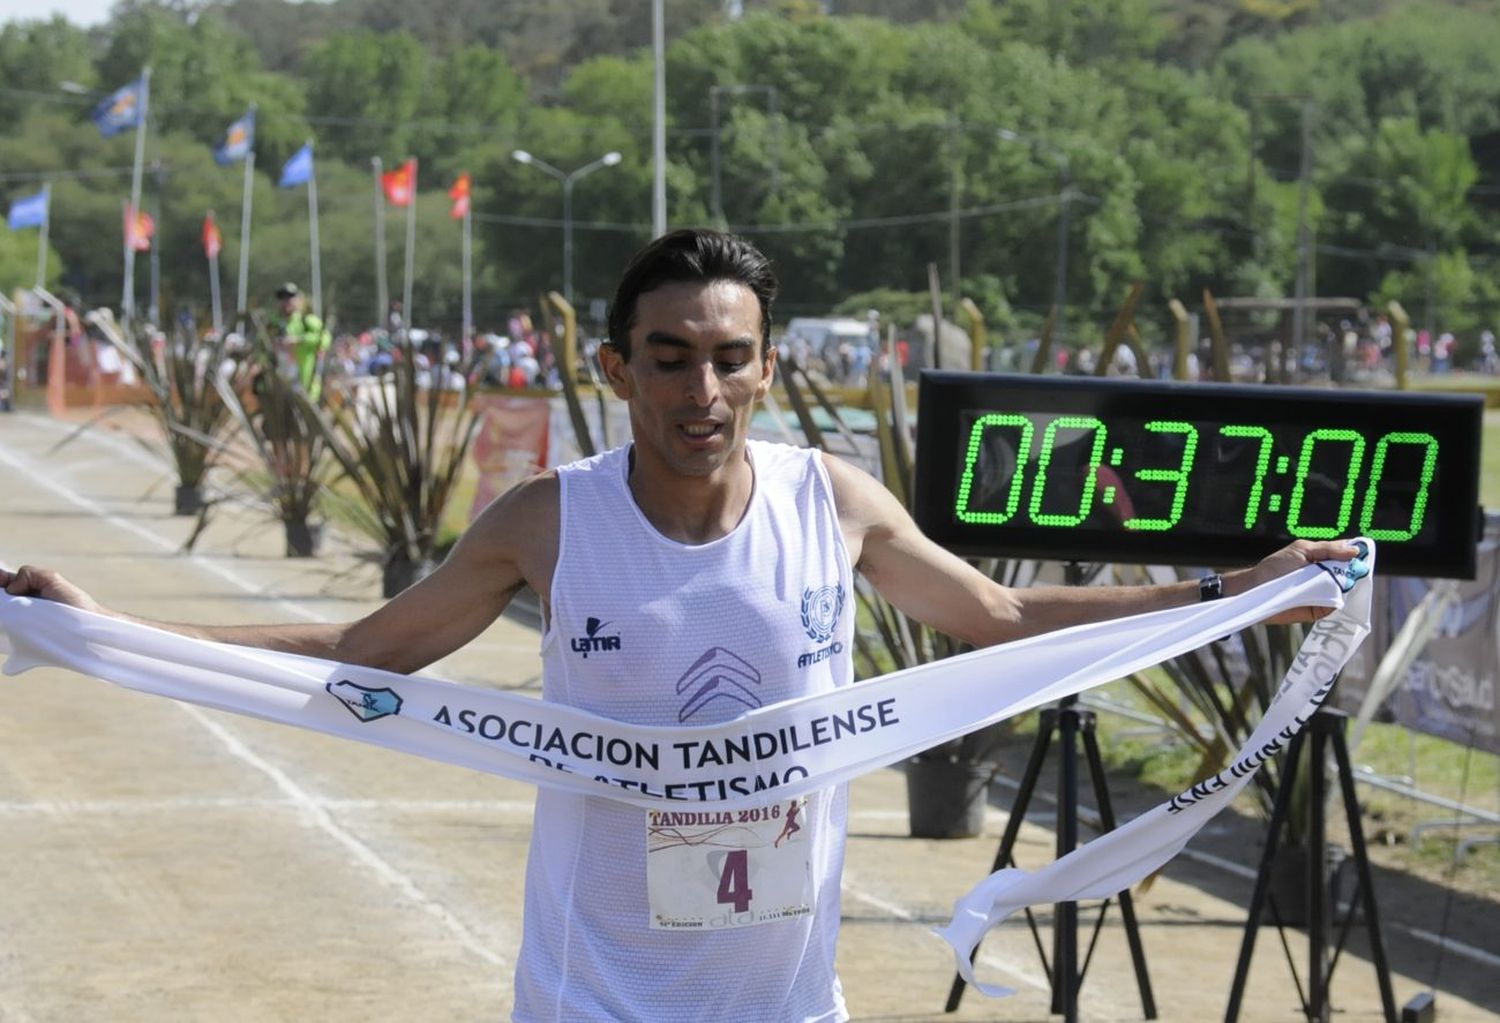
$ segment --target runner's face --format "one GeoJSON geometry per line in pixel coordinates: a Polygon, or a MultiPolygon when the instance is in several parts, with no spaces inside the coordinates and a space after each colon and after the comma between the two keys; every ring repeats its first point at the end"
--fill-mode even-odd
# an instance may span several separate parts
{"type": "Polygon", "coordinates": [[[622,361],[612,348],[604,348],[605,368],[616,394],[628,402],[638,458],[659,462],[682,476],[710,476],[742,455],[754,404],[768,392],[774,369],[775,350],[762,353],[762,325],[758,300],[748,287],[730,281],[704,283],[672,283],[642,294],[637,301],[636,322],[630,333],[630,361],[622,361]]]}

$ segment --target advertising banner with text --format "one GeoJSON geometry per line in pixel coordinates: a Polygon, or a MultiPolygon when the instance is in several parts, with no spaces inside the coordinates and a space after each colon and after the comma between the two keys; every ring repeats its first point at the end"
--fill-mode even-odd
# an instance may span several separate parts
{"type": "Polygon", "coordinates": [[[523,479],[540,471],[547,466],[550,429],[549,399],[493,394],[479,394],[472,400],[482,411],[482,424],[472,444],[471,455],[478,473],[478,484],[470,514],[470,522],[495,498],[523,479]]]}
{"type": "Polygon", "coordinates": [[[1382,716],[1415,730],[1500,754],[1500,709],[1495,688],[1500,677],[1500,557],[1500,513],[1487,513],[1475,580],[1450,583],[1413,577],[1399,578],[1387,576],[1377,579],[1373,633],[1342,679],[1337,697],[1340,706],[1353,712],[1361,707],[1376,665],[1391,647],[1392,640],[1435,585],[1456,585],[1456,598],[1448,605],[1430,640],[1419,649],[1409,668],[1387,698],[1382,716]]]}

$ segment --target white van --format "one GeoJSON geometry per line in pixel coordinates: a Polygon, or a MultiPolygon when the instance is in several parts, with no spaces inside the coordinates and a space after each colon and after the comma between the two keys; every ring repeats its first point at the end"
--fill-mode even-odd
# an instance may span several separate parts
{"type": "Polygon", "coordinates": [[[817,318],[795,317],[788,322],[783,343],[801,364],[820,363],[831,379],[842,379],[850,370],[847,358],[841,358],[841,353],[858,352],[866,357],[854,360],[860,364],[867,364],[871,341],[870,325],[864,320],[847,317],[817,318]]]}

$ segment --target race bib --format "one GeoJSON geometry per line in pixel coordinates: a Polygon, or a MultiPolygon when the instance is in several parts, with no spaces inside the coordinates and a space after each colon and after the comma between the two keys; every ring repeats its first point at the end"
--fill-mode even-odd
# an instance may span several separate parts
{"type": "Polygon", "coordinates": [[[647,880],[652,929],[670,930],[710,930],[750,926],[812,913],[813,891],[807,796],[800,796],[762,807],[731,810],[652,810],[647,812],[647,880]]]}

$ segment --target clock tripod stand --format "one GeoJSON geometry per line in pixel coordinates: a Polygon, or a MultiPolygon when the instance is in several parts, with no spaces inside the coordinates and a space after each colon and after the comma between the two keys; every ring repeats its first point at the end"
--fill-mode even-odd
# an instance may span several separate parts
{"type": "MultiPolygon", "coordinates": [[[[1278,845],[1291,813],[1291,794],[1304,753],[1309,777],[1307,808],[1308,819],[1307,884],[1305,891],[1308,950],[1307,989],[1297,984],[1306,1020],[1327,1023],[1331,1013],[1329,987],[1357,908],[1352,900],[1330,955],[1331,914],[1337,907],[1329,897],[1325,868],[1327,783],[1326,761],[1332,750],[1357,873],[1358,906],[1363,915],[1386,1022],[1395,1023],[1398,1019],[1381,930],[1345,734],[1346,713],[1325,706],[1315,712],[1305,728],[1291,738],[1255,883],[1225,1019],[1229,1023],[1238,1019],[1262,911],[1268,909],[1281,930],[1280,909],[1270,895],[1270,881],[1278,845]]],[[[1287,947],[1288,961],[1296,981],[1296,969],[1287,947]]]]}
{"type": "MultiPolygon", "coordinates": [[[[1055,733],[1059,747],[1056,854],[1060,857],[1077,847],[1078,825],[1079,745],[1081,741],[1104,832],[1116,827],[1096,731],[1095,713],[1077,707],[1077,696],[1069,696],[1040,714],[1039,728],[990,872],[1014,865],[1013,850],[1055,733]]],[[[1083,961],[1079,963],[1077,902],[1058,903],[1054,908],[1051,958],[1047,955],[1035,916],[1029,907],[1023,910],[1052,988],[1051,1013],[1062,1015],[1067,1023],[1078,1020],[1078,994],[1102,929],[1111,899],[1101,904],[1083,961]]],[[[1128,889],[1117,894],[1145,1019],[1156,1019],[1156,1009],[1131,895],[1128,889]]],[[[944,1012],[956,1012],[967,985],[961,975],[955,973],[944,1012]]],[[[1070,562],[1065,567],[1067,584],[1080,585],[1084,578],[1079,564],[1070,562]]],[[[970,958],[978,955],[977,944],[970,958]]]]}

